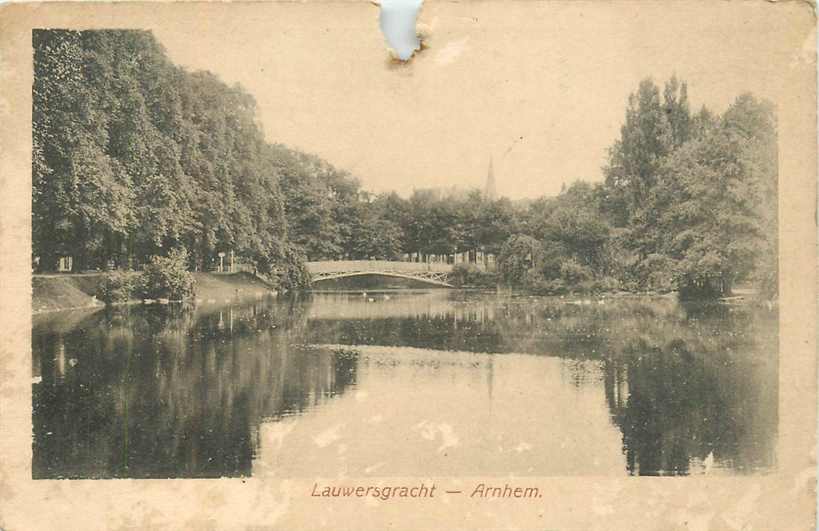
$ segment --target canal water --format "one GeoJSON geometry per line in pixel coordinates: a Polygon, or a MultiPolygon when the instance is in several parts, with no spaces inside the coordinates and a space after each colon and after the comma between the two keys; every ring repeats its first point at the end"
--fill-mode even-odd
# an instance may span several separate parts
{"type": "Polygon", "coordinates": [[[349,477],[384,476],[500,476],[748,474],[763,473],[775,467],[778,410],[778,331],[776,311],[747,304],[683,305],[671,297],[561,298],[445,290],[307,293],[294,298],[268,298],[182,306],[138,306],[36,315],[33,326],[33,474],[35,478],[349,477]]]}

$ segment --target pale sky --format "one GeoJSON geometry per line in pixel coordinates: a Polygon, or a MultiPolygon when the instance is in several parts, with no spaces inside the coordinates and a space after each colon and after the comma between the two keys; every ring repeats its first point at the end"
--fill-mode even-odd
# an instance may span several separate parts
{"type": "Polygon", "coordinates": [[[395,190],[405,196],[415,188],[434,186],[484,187],[489,159],[493,155],[498,194],[515,199],[557,194],[562,184],[579,179],[599,181],[607,149],[619,134],[628,95],[647,75],[662,83],[674,73],[688,82],[693,111],[704,103],[719,113],[744,90],[774,100],[781,83],[780,71],[794,61],[793,51],[806,33],[796,26],[806,20],[806,8],[798,3],[740,2],[568,2],[496,1],[450,2],[427,0],[418,19],[428,47],[405,66],[391,66],[378,22],[378,8],[367,2],[298,3],[207,5],[208,17],[167,17],[159,28],[150,20],[140,27],[152,29],[175,62],[193,70],[208,69],[230,84],[239,82],[256,98],[261,122],[268,140],[317,154],[358,177],[365,189],[376,192],[395,190]]]}

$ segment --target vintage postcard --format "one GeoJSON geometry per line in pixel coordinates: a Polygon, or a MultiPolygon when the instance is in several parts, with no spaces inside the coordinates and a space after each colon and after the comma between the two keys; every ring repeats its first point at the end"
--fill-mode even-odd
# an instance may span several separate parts
{"type": "Polygon", "coordinates": [[[816,526],[816,12],[811,2],[727,1],[354,1],[23,3],[0,6],[0,218],[3,339],[0,343],[0,528],[6,531],[119,529],[432,530],[808,530],[816,526]]]}

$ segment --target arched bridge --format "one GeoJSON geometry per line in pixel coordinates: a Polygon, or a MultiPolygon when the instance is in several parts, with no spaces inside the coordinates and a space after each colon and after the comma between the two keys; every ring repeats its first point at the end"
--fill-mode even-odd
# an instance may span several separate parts
{"type": "Polygon", "coordinates": [[[428,263],[370,260],[359,260],[357,261],[323,261],[307,262],[307,268],[310,273],[314,283],[319,281],[367,275],[375,275],[408,279],[445,287],[453,287],[449,280],[449,276],[452,270],[452,265],[441,263],[428,263]]]}

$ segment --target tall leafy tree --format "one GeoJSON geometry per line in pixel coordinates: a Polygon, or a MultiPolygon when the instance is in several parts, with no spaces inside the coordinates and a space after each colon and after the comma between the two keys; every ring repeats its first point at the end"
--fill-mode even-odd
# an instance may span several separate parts
{"type": "Polygon", "coordinates": [[[764,258],[777,255],[776,214],[777,149],[776,144],[776,124],[772,106],[744,94],[734,102],[715,127],[702,136],[686,144],[667,159],[662,172],[662,200],[655,205],[660,212],[660,229],[668,234],[663,250],[666,255],[678,261],[677,271],[680,289],[693,295],[728,294],[737,280],[754,278],[772,283],[777,268],[764,258]]]}
{"type": "Polygon", "coordinates": [[[610,149],[608,162],[604,170],[605,180],[608,192],[606,206],[615,225],[624,226],[643,214],[643,204],[656,181],[657,171],[663,157],[669,153],[674,143],[674,136],[669,116],[664,107],[658,86],[650,79],[646,79],[641,82],[637,91],[629,96],[624,125],[621,127],[620,137],[610,149]]]}

